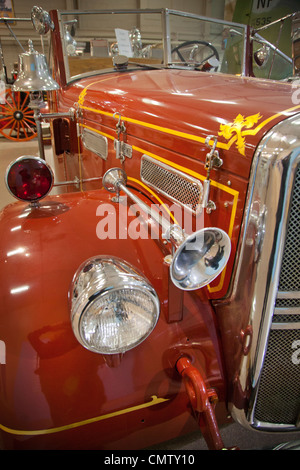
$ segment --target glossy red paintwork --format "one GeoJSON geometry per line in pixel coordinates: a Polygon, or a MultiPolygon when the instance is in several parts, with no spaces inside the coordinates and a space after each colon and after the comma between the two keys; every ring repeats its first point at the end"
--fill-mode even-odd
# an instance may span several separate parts
{"type": "MultiPolygon", "coordinates": [[[[83,185],[81,192],[71,185],[69,194],[47,197],[37,209],[21,203],[9,206],[1,213],[0,224],[1,257],[0,282],[2,295],[0,319],[1,337],[6,346],[6,364],[0,364],[0,427],[5,448],[44,449],[61,448],[106,449],[143,448],[198,428],[190,413],[189,400],[175,365],[180,357],[186,356],[201,373],[207,387],[214,390],[219,400],[216,409],[218,424],[227,423],[227,384],[223,361],[232,350],[221,345],[218,321],[210,300],[225,297],[229,287],[244,208],[253,153],[263,135],[280,120],[299,110],[291,103],[291,85],[255,79],[180,70],[158,70],[103,74],[66,85],[59,36],[55,30],[52,35],[54,51],[55,78],[63,87],[49,99],[51,110],[66,111],[73,106],[80,111],[76,121],[68,124],[71,151],[55,155],[56,177],[60,180],[70,180],[80,175],[84,178],[102,176],[109,168],[122,165],[115,155],[113,140],[116,136],[116,120],[113,113],[120,113],[127,129],[126,139],[133,149],[132,159],[126,159],[123,165],[134,191],[147,203],[158,203],[152,193],[140,184],[140,158],[145,152],[203,180],[206,176],[204,165],[208,149],[204,142],[208,135],[218,136],[218,150],[223,161],[221,169],[212,169],[210,198],[216,203],[217,209],[211,213],[199,216],[202,226],[215,226],[224,229],[231,236],[232,252],[224,278],[219,277],[207,288],[194,292],[179,292],[169,281],[168,267],[164,262],[164,257],[170,249],[159,240],[143,239],[116,239],[98,240],[95,230],[99,221],[97,210],[100,204],[112,204],[111,195],[102,189],[99,181],[83,185]],[[71,328],[68,293],[74,273],[84,260],[101,254],[123,258],[141,271],[157,291],[161,304],[161,314],[156,328],[146,341],[121,357],[105,357],[86,350],[76,341],[71,328]],[[86,126],[106,135],[108,139],[108,159],[104,161],[86,149],[76,134],[76,123],[79,130],[86,126]],[[243,127],[244,155],[236,147],[236,134],[227,140],[220,133],[222,124],[232,123],[239,115],[245,118],[259,114],[258,120],[243,127]],[[163,400],[150,407],[153,396],[163,400]]],[[[121,207],[113,202],[117,215],[121,207]]],[[[133,217],[128,214],[128,225],[133,217]]]]}
{"type": "Polygon", "coordinates": [[[298,111],[293,104],[290,84],[247,78],[180,70],[152,70],[113,74],[106,74],[81,80],[59,92],[59,104],[67,109],[80,101],[82,105],[82,121],[99,129],[103,128],[115,137],[116,118],[111,117],[115,113],[120,113],[125,123],[128,137],[159,147],[161,152],[177,149],[178,159],[182,155],[196,161],[204,163],[207,150],[203,141],[208,135],[216,135],[219,139],[219,146],[224,162],[222,169],[248,179],[254,149],[264,133],[278,121],[298,111]],[[258,114],[262,115],[257,124],[241,130],[250,129],[245,144],[245,156],[240,156],[233,143],[227,151],[223,148],[227,142],[223,136],[219,137],[220,123],[232,123],[238,115],[246,117],[258,114]],[[261,125],[261,131],[252,136],[250,131],[261,125]],[[96,112],[104,112],[109,114],[100,114],[96,112]]]}
{"type": "Polygon", "coordinates": [[[168,323],[168,268],[163,262],[164,249],[151,240],[100,241],[96,235],[96,211],[99,204],[111,201],[108,192],[96,191],[47,198],[39,209],[30,209],[24,204],[16,204],[7,208],[1,215],[1,241],[6,240],[1,262],[2,307],[1,312],[1,337],[6,343],[6,364],[1,366],[1,425],[11,429],[27,431],[44,430],[46,435],[30,437],[4,433],[5,447],[10,448],[85,448],[112,448],[137,445],[136,432],[140,434],[140,446],[152,445],[156,439],[151,430],[152,425],[165,428],[164,421],[175,420],[169,437],[174,437],[189,419],[180,379],[175,369],[175,363],[182,353],[189,355],[195,364],[204,369],[207,380],[218,392],[221,402],[224,402],[224,382],[218,338],[213,311],[206,298],[192,294],[185,294],[182,322],[168,323]],[[67,295],[73,275],[80,264],[89,257],[103,253],[124,258],[143,272],[158,292],[162,309],[159,321],[150,338],[134,350],[125,353],[117,366],[113,367],[108,358],[86,351],[75,339],[71,330],[67,295]],[[155,408],[154,416],[151,408],[96,423],[91,426],[80,426],[71,432],[47,434],[49,430],[149,402],[154,395],[169,400],[155,408]],[[85,437],[81,444],[73,437],[84,433],[85,437]]]}

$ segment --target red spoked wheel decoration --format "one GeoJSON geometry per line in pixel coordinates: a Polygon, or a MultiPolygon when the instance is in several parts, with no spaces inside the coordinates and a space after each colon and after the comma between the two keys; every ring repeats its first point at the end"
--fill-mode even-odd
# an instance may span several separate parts
{"type": "Polygon", "coordinates": [[[33,116],[34,112],[28,105],[29,101],[29,92],[14,92],[10,89],[6,89],[5,95],[2,99],[0,105],[0,133],[7,139],[15,141],[29,141],[37,136],[36,126],[35,121],[33,116]]]}

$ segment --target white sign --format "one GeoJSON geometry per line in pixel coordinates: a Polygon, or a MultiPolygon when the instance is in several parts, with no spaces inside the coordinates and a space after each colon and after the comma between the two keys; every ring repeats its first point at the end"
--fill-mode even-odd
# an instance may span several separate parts
{"type": "Polygon", "coordinates": [[[117,40],[119,53],[120,55],[124,55],[128,57],[133,57],[132,45],[131,44],[129,31],[127,30],[116,28],[115,31],[116,36],[117,40]]]}

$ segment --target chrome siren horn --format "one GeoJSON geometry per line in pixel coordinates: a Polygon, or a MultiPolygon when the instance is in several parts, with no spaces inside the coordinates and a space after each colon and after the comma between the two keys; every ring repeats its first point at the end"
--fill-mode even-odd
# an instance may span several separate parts
{"type": "Polygon", "coordinates": [[[47,63],[45,55],[37,52],[34,48],[31,39],[28,42],[28,51],[19,55],[18,76],[12,87],[13,91],[33,92],[36,91],[49,91],[58,89],[60,87],[57,83],[51,76],[47,63]]]}
{"type": "Polygon", "coordinates": [[[162,227],[163,233],[163,237],[169,240],[174,248],[174,252],[170,266],[170,275],[173,283],[179,288],[183,290],[195,290],[207,285],[220,274],[227,264],[231,250],[231,244],[229,236],[222,230],[218,228],[205,228],[195,232],[190,235],[186,235],[183,229],[178,224],[172,224],[165,218],[153,210],[137,196],[128,189],[126,185],[127,179],[126,173],[120,168],[112,168],[106,172],[103,178],[103,185],[105,189],[112,193],[116,193],[114,200],[118,202],[120,191],[122,191],[146,213],[162,227]]]}

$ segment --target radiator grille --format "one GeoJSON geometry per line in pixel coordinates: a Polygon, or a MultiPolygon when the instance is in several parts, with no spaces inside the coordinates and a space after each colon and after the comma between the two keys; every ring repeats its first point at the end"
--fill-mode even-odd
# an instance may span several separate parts
{"type": "Polygon", "coordinates": [[[255,417],[259,422],[281,425],[299,426],[300,412],[300,295],[300,272],[299,268],[300,250],[300,170],[298,166],[295,178],[287,231],[281,267],[279,284],[276,302],[263,366],[255,408],[255,417]]]}
{"type": "Polygon", "coordinates": [[[300,250],[300,229],[299,225],[300,203],[300,170],[298,167],[296,174],[293,193],[291,210],[290,211],[289,222],[282,263],[279,285],[279,290],[296,291],[300,291],[300,272],[299,268],[300,250]]]}
{"type": "Polygon", "coordinates": [[[141,180],[170,199],[189,209],[195,213],[199,213],[201,209],[203,190],[201,182],[196,179],[189,176],[166,165],[160,163],[150,157],[143,155],[141,163],[141,180]]]}
{"type": "Polygon", "coordinates": [[[283,308],[294,307],[300,307],[300,298],[288,298],[284,299],[280,298],[277,298],[275,307],[283,308]]]}
{"type": "Polygon", "coordinates": [[[257,420],[267,423],[280,424],[296,425],[299,419],[300,405],[300,366],[297,362],[296,350],[297,342],[300,338],[300,330],[272,329],[270,333],[266,355],[258,393],[255,416],[257,420]]]}

